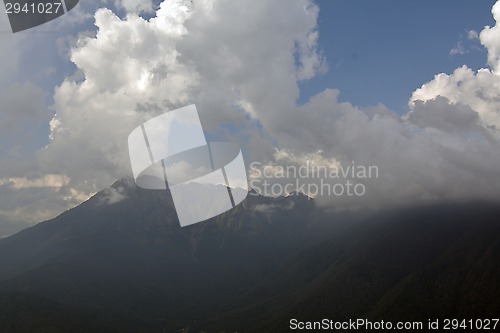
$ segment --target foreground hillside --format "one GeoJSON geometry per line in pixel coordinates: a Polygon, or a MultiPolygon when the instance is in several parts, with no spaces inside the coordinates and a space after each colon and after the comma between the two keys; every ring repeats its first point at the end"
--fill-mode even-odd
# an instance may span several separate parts
{"type": "Polygon", "coordinates": [[[0,241],[0,332],[173,332],[183,328],[191,332],[287,332],[289,319],[310,320],[329,318],[340,320],[362,318],[393,320],[425,320],[438,317],[461,318],[497,317],[500,312],[499,290],[500,272],[500,204],[479,203],[425,207],[373,214],[367,217],[359,213],[326,215],[307,197],[299,195],[275,199],[251,195],[235,209],[209,221],[180,229],[169,194],[164,191],[147,191],[136,188],[130,180],[122,180],[78,207],[58,217],[0,241]],[[118,193],[121,200],[111,200],[118,193]]]}

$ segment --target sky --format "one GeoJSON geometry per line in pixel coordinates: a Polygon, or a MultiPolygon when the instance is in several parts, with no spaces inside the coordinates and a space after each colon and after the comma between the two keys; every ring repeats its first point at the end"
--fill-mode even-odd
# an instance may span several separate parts
{"type": "Polygon", "coordinates": [[[414,89],[431,80],[435,74],[443,72],[450,73],[456,68],[465,64],[476,70],[486,66],[486,53],[477,40],[467,40],[467,32],[473,30],[479,33],[485,25],[495,25],[490,9],[496,1],[440,1],[406,2],[386,0],[378,1],[369,1],[357,0],[351,1],[323,0],[317,2],[320,8],[318,27],[320,33],[319,44],[327,57],[330,69],[326,74],[304,84],[302,100],[306,100],[311,94],[320,92],[326,87],[336,87],[342,92],[340,100],[363,106],[370,106],[382,103],[398,113],[408,112],[408,99],[414,89]],[[450,55],[450,51],[457,48],[458,43],[463,47],[463,54],[450,55]]]}
{"type": "MultiPolygon", "coordinates": [[[[248,169],[253,161],[274,171],[283,166],[325,165],[330,166],[377,166],[379,173],[375,179],[365,179],[366,195],[359,197],[319,195],[316,203],[328,209],[385,208],[441,202],[481,199],[500,200],[500,32],[500,4],[493,1],[427,1],[417,2],[379,1],[277,0],[273,2],[193,0],[166,0],[161,3],[135,0],[81,1],[75,9],[56,20],[24,32],[12,34],[5,13],[0,13],[0,188],[0,237],[50,218],[78,204],[122,177],[131,175],[126,136],[141,123],[164,112],[196,103],[208,137],[233,141],[241,146],[248,169]]],[[[290,178],[271,177],[273,182],[286,185],[290,178]]],[[[110,205],[122,196],[111,193],[110,205]]]]}

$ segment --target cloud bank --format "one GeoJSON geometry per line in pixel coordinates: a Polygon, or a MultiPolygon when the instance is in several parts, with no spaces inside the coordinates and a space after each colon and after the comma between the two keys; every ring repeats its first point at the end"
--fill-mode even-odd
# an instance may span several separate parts
{"type": "MultiPolygon", "coordinates": [[[[401,116],[382,105],[365,108],[339,101],[340,91],[329,88],[311,98],[303,106],[297,103],[300,92],[299,83],[325,73],[328,66],[319,46],[317,24],[319,7],[310,0],[293,1],[281,0],[266,2],[221,0],[163,1],[153,18],[146,20],[137,14],[151,7],[135,1],[121,1],[120,6],[129,12],[123,19],[108,9],[99,9],[95,14],[96,36],[80,36],[69,52],[71,61],[76,68],[76,75],[69,76],[54,89],[54,116],[50,123],[50,142],[37,156],[37,169],[43,175],[56,174],[68,180],[61,190],[90,194],[110,184],[116,179],[131,174],[127,152],[127,137],[131,130],[146,120],[172,109],[195,103],[210,138],[232,141],[242,146],[247,165],[256,160],[265,165],[304,165],[307,161],[320,165],[347,165],[351,163],[378,166],[379,178],[365,180],[366,195],[359,197],[318,196],[317,203],[329,208],[387,207],[453,200],[484,199],[500,200],[500,1],[491,9],[497,24],[493,27],[486,27],[478,36],[488,55],[488,67],[475,72],[466,66],[457,69],[451,74],[440,74],[414,92],[409,100],[410,113],[401,116]]],[[[275,177],[277,183],[286,181],[275,177]]]]}

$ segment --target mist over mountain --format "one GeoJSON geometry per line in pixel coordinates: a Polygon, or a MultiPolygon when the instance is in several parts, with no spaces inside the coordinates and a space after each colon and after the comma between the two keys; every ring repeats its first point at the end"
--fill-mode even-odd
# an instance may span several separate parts
{"type": "Polygon", "coordinates": [[[204,316],[223,307],[226,301],[251,288],[300,250],[335,232],[333,225],[322,223],[323,215],[308,197],[300,195],[274,199],[261,197],[252,192],[243,203],[232,210],[209,221],[184,228],[180,227],[171,199],[167,191],[140,190],[129,178],[115,183],[112,187],[97,194],[85,203],[55,218],[0,241],[0,290],[4,292],[20,292],[64,304],[70,304],[94,311],[106,317],[115,312],[139,323],[145,318],[145,327],[168,323],[170,326],[204,316]]]}
{"type": "Polygon", "coordinates": [[[314,200],[302,195],[275,198],[263,197],[251,192],[245,201],[234,209],[205,222],[180,228],[169,191],[141,190],[129,179],[123,179],[72,210],[0,241],[0,314],[0,332],[174,332],[182,328],[192,332],[287,332],[289,318],[309,320],[333,317],[340,319],[363,317],[404,320],[439,317],[495,316],[500,309],[497,265],[500,258],[500,204],[482,202],[426,207],[378,213],[367,217],[363,212],[327,214],[315,206],[314,200]]]}

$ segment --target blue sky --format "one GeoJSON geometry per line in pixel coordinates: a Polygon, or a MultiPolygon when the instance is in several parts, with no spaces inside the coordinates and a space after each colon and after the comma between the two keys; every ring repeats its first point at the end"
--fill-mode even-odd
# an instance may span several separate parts
{"type": "Polygon", "coordinates": [[[496,2],[491,0],[483,1],[466,0],[456,1],[399,1],[393,0],[371,1],[355,0],[349,1],[327,0],[318,0],[320,14],[318,23],[320,34],[319,43],[327,59],[329,70],[326,74],[302,84],[301,103],[309,96],[323,90],[326,87],[338,88],[341,93],[340,100],[363,106],[370,106],[382,103],[400,114],[408,112],[407,103],[413,91],[430,80],[438,73],[450,73],[456,68],[466,64],[471,68],[476,70],[486,66],[486,53],[478,41],[467,41],[467,30],[474,30],[480,32],[486,24],[492,26],[496,23],[491,14],[491,7],[496,2]],[[450,56],[450,51],[461,39],[469,54],[450,56]],[[481,50],[471,48],[478,45],[481,50]]]}

